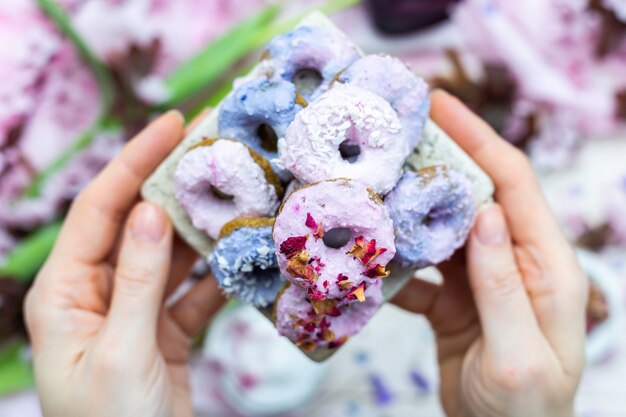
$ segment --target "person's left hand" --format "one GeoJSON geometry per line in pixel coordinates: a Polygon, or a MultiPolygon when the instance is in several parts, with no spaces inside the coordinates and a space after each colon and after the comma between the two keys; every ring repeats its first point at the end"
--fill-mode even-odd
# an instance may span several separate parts
{"type": "Polygon", "coordinates": [[[184,123],[181,114],[173,111],[164,115],[141,132],[74,201],[52,253],[37,277],[25,303],[26,322],[32,341],[35,376],[44,416],[51,417],[193,416],[190,398],[188,359],[192,338],[203,329],[224,301],[213,279],[203,279],[172,306],[165,306],[165,300],[188,275],[196,259],[195,252],[174,236],[169,218],[160,207],[146,202],[137,203],[139,189],[146,178],[178,143],[184,134],[184,123]]]}

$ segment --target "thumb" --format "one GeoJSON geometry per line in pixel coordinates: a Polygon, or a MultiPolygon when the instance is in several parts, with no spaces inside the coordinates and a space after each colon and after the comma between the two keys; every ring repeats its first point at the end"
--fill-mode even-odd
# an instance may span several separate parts
{"type": "Polygon", "coordinates": [[[496,203],[479,212],[467,246],[467,257],[469,278],[487,345],[504,352],[514,350],[518,346],[522,346],[529,334],[538,330],[536,320],[517,265],[507,224],[501,207],[496,203]]]}
{"type": "Polygon", "coordinates": [[[113,293],[107,327],[121,337],[138,337],[144,340],[156,337],[157,320],[162,306],[164,289],[169,275],[172,245],[172,229],[169,219],[163,209],[158,206],[143,201],[134,207],[123,236],[114,279],[113,293]]]}

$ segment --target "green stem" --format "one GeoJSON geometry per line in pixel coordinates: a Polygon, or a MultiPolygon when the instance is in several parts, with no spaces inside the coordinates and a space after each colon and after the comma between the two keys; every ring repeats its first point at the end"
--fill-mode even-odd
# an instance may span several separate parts
{"type": "Polygon", "coordinates": [[[25,191],[25,197],[35,197],[40,194],[43,184],[56,172],[64,166],[76,154],[90,144],[93,138],[104,122],[109,112],[113,102],[114,85],[108,70],[104,64],[96,57],[73,27],[68,17],[54,0],[37,0],[40,7],[50,18],[64,35],[70,40],[94,75],[99,88],[101,100],[101,108],[99,116],[87,130],[81,134],[72,146],[66,150],[47,167],[35,176],[34,180],[25,191]]]}
{"type": "Polygon", "coordinates": [[[41,228],[23,240],[10,252],[2,265],[0,265],[0,276],[6,276],[18,279],[22,281],[28,281],[34,277],[47,258],[55,242],[61,227],[61,222],[58,221],[41,228]]]}

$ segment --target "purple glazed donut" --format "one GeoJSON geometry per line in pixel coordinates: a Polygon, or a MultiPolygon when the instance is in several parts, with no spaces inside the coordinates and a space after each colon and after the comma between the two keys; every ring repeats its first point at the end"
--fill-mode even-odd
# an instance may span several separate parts
{"type": "Polygon", "coordinates": [[[306,292],[301,288],[295,285],[290,285],[279,294],[275,306],[276,326],[280,334],[287,337],[298,346],[306,350],[313,351],[320,347],[332,349],[341,346],[347,339],[361,330],[374,315],[382,303],[383,299],[381,281],[376,281],[365,292],[365,301],[361,303],[353,303],[341,306],[336,305],[336,300],[315,301],[307,299],[306,292]]]}
{"type": "Polygon", "coordinates": [[[275,73],[274,76],[295,84],[300,94],[308,101],[315,99],[319,94],[325,90],[337,74],[359,58],[359,53],[350,41],[344,34],[321,27],[302,26],[276,37],[269,44],[263,55],[265,59],[270,61],[270,66],[275,73]]]}
{"type": "Polygon", "coordinates": [[[276,248],[279,267],[286,278],[306,290],[308,298],[316,300],[335,299],[343,303],[349,303],[356,300],[363,301],[363,292],[378,279],[390,275],[385,266],[395,255],[393,226],[387,210],[378,196],[362,184],[351,180],[339,179],[326,181],[303,187],[295,191],[285,200],[274,225],[273,237],[276,248]]]}
{"type": "Polygon", "coordinates": [[[220,137],[232,138],[242,142],[249,146],[256,152],[269,160],[276,174],[284,181],[290,180],[291,176],[289,172],[275,165],[275,161],[278,157],[277,148],[278,138],[283,137],[288,126],[302,107],[298,102],[294,84],[281,80],[272,81],[264,79],[248,81],[240,86],[221,103],[219,112],[218,125],[220,137]]]}
{"type": "Polygon", "coordinates": [[[211,238],[216,239],[223,225],[231,220],[240,217],[270,217],[274,215],[279,205],[283,190],[279,180],[271,169],[269,162],[242,143],[225,139],[208,139],[193,147],[182,157],[177,166],[174,177],[176,199],[189,217],[194,227],[205,232],[211,238]]]}
{"type": "Polygon", "coordinates": [[[323,94],[319,98],[297,114],[294,120],[288,128],[285,137],[279,140],[279,152],[284,167],[292,172],[296,178],[305,184],[335,178],[350,178],[361,182],[379,194],[385,194],[393,188],[402,174],[402,167],[411,150],[409,143],[402,133],[402,126],[396,113],[386,101],[377,95],[361,88],[347,84],[337,86],[323,94]]]}
{"type": "Polygon", "coordinates": [[[442,166],[434,166],[415,172],[406,172],[394,189],[386,196],[385,201],[396,230],[396,256],[394,260],[404,267],[421,268],[440,263],[451,256],[455,250],[463,245],[473,224],[475,213],[471,184],[464,175],[442,166]]]}
{"type": "Polygon", "coordinates": [[[415,147],[421,138],[423,129],[429,114],[429,99],[428,86],[424,80],[416,75],[407,65],[397,58],[386,55],[369,55],[358,60],[349,67],[338,76],[338,81],[363,88],[378,95],[390,103],[391,107],[396,111],[403,127],[404,132],[408,139],[411,147],[415,147]]]}

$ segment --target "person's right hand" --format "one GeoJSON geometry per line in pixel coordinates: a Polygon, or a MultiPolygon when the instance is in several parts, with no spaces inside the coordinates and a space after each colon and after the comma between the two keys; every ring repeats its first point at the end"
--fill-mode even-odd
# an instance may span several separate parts
{"type": "Polygon", "coordinates": [[[445,279],[442,287],[415,279],[393,300],[395,304],[410,311],[426,315],[436,334],[440,372],[440,393],[443,406],[448,416],[517,416],[550,417],[573,416],[573,401],[584,363],[585,313],[588,283],[572,249],[561,232],[544,199],[532,169],[524,154],[503,140],[485,123],[449,94],[439,91],[432,93],[431,117],[492,177],[496,187],[495,203],[479,211],[464,253],[460,252],[439,267],[445,279]]]}

